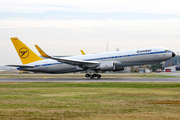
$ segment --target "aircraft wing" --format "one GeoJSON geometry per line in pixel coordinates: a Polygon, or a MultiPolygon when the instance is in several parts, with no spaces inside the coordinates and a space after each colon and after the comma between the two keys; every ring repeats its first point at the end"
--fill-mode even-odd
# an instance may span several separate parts
{"type": "MultiPolygon", "coordinates": [[[[71,65],[78,66],[82,68],[90,68],[95,67],[99,65],[99,62],[93,61],[86,61],[80,60],[68,59],[64,58],[54,57],[47,55],[39,46],[35,45],[35,46],[43,57],[44,57],[56,60],[62,63],[68,64],[71,65]]],[[[82,54],[85,55],[85,54],[81,49],[82,54]]]]}
{"type": "Polygon", "coordinates": [[[5,66],[15,67],[28,68],[34,68],[36,66],[32,66],[22,65],[7,65],[5,66]]]}
{"type": "Polygon", "coordinates": [[[59,62],[71,65],[78,66],[82,68],[88,68],[97,67],[99,64],[99,62],[93,61],[86,61],[80,60],[68,59],[64,58],[50,57],[52,59],[59,61],[59,62]]]}

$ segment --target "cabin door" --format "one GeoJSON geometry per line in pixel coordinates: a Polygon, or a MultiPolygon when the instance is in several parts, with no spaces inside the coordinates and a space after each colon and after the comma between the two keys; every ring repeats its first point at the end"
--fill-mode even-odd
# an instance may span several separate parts
{"type": "Polygon", "coordinates": [[[154,56],[157,57],[158,57],[158,50],[154,50],[154,56]]]}

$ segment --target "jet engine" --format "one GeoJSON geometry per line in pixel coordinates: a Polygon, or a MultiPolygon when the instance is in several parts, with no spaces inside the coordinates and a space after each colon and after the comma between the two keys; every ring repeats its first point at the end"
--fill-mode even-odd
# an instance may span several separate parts
{"type": "Polygon", "coordinates": [[[112,71],[123,71],[124,69],[124,67],[115,67],[115,70],[112,71]]]}
{"type": "Polygon", "coordinates": [[[120,63],[119,62],[109,61],[105,61],[107,62],[102,62],[99,67],[100,70],[103,71],[112,71],[110,70],[116,71],[120,71],[124,70],[124,68],[119,66],[120,63]]]}

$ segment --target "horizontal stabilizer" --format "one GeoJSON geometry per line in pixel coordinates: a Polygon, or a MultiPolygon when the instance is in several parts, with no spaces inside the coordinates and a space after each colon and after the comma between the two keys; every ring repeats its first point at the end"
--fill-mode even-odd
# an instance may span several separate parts
{"type": "Polygon", "coordinates": [[[34,68],[36,66],[32,66],[22,65],[7,65],[5,66],[15,67],[28,68],[34,68]]]}

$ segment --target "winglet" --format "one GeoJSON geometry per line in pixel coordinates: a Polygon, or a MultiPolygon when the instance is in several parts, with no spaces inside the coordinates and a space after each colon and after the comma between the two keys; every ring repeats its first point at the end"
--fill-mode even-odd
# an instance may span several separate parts
{"type": "Polygon", "coordinates": [[[80,50],[82,54],[82,55],[86,55],[83,50],[80,50]]]}
{"type": "Polygon", "coordinates": [[[36,48],[41,55],[42,56],[48,58],[50,58],[50,56],[45,53],[38,45],[35,45],[36,48]]]}

